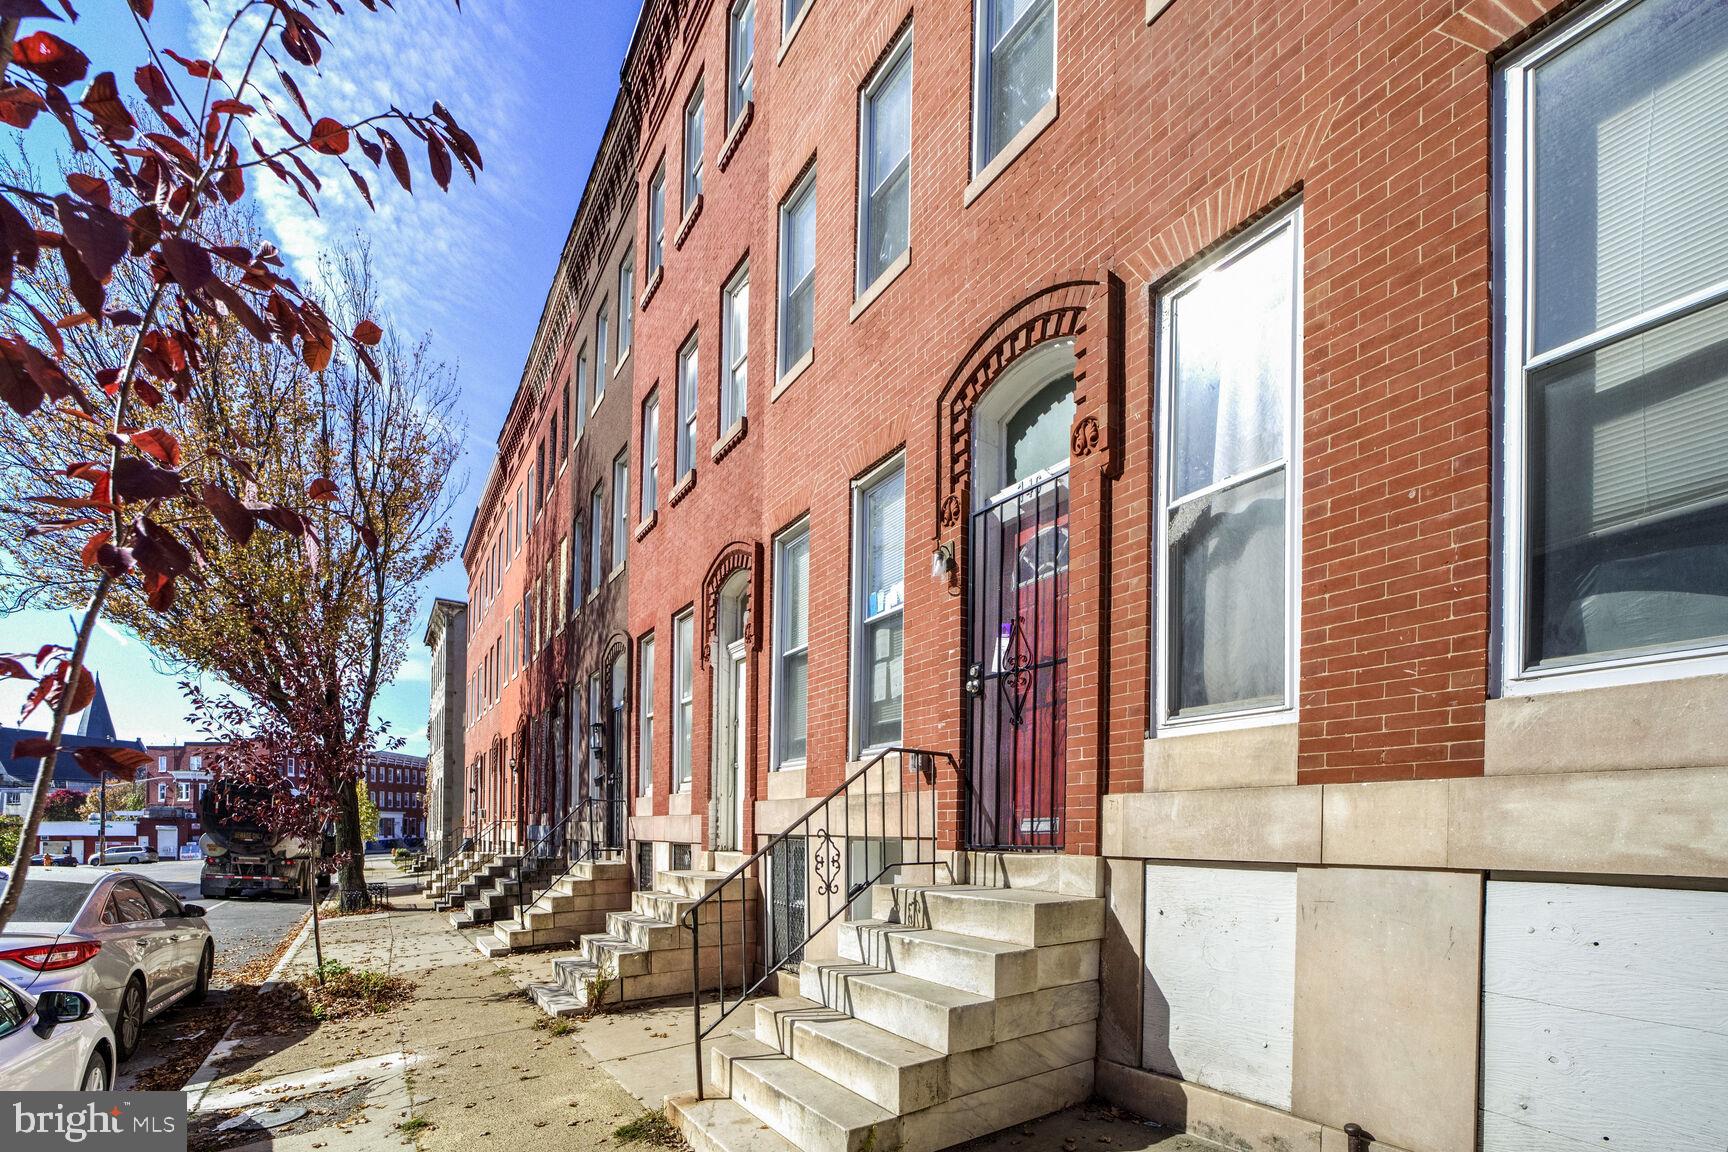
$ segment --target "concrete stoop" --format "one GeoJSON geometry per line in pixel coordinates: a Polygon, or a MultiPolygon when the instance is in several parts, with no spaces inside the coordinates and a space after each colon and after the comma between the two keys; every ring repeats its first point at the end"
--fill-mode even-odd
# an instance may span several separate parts
{"type": "Polygon", "coordinates": [[[693,1093],[668,1098],[665,1113],[694,1148],[708,1152],[862,1152],[871,1149],[935,1152],[1085,1101],[1092,1092],[1098,1006],[1098,968],[1105,909],[1100,897],[1028,888],[898,885],[879,887],[872,905],[884,918],[843,924],[837,961],[802,964],[797,995],[758,1000],[738,1010],[739,1027],[705,1045],[706,1077],[712,1098],[698,1102],[693,1093]]]}
{"type": "Polygon", "coordinates": [[[515,885],[514,877],[520,857],[509,853],[492,857],[459,883],[449,888],[432,902],[439,911],[451,911],[464,908],[471,902],[481,902],[506,885],[515,885]]]}
{"type": "MultiPolygon", "coordinates": [[[[530,988],[536,1004],[549,1015],[568,1016],[589,1012],[591,999],[597,1005],[621,1005],[689,995],[692,987],[692,933],[681,924],[684,914],[704,895],[719,888],[726,873],[703,870],[655,872],[655,889],[630,893],[630,909],[604,911],[603,929],[580,933],[581,956],[553,961],[552,982],[530,988]]],[[[747,905],[740,900],[746,890],[742,879],[735,878],[727,885],[723,943],[719,937],[720,910],[715,903],[705,904],[699,915],[703,928],[701,965],[702,989],[717,988],[722,966],[722,952],[729,987],[742,971],[744,930],[747,918],[761,914],[753,891],[747,905]]]]}
{"type": "Polygon", "coordinates": [[[468,850],[458,853],[433,873],[423,886],[422,893],[431,901],[435,902],[461,883],[491,859],[490,855],[473,850],[468,850]]]}
{"type": "Polygon", "coordinates": [[[585,934],[603,931],[609,913],[630,907],[631,882],[629,865],[622,861],[593,861],[575,864],[539,893],[531,903],[507,917],[494,917],[493,935],[477,940],[477,947],[486,956],[497,957],[524,950],[569,945],[585,934]]]}

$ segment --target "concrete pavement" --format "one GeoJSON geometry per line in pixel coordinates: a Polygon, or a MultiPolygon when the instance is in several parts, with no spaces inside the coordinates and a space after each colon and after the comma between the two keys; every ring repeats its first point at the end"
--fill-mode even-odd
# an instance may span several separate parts
{"type": "MultiPolygon", "coordinates": [[[[298,1013],[264,1011],[241,1018],[212,1061],[213,1080],[188,1103],[194,1110],[194,1148],[357,1151],[412,1144],[426,1150],[527,1145],[553,1138],[567,1147],[612,1147],[614,1129],[642,1113],[641,1105],[594,1066],[570,1038],[553,1034],[533,1005],[438,914],[407,906],[387,912],[324,921],[324,956],[355,967],[412,978],[418,985],[415,1000],[375,1017],[317,1023],[298,1013]],[[262,1108],[306,1111],[296,1119],[269,1132],[215,1131],[218,1124],[262,1108]]],[[[296,949],[281,973],[285,981],[311,974],[314,964],[309,940],[296,949]]],[[[417,903],[393,892],[393,903],[417,903]]],[[[379,880],[395,873],[379,868],[379,880]]]]}

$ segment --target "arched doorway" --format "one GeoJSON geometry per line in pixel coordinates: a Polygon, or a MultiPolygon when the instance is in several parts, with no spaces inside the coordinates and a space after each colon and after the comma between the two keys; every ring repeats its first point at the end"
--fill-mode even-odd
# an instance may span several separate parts
{"type": "Polygon", "coordinates": [[[743,835],[744,775],[748,761],[748,623],[751,611],[751,570],[734,571],[721,587],[715,604],[716,616],[709,662],[713,670],[713,749],[711,757],[710,822],[712,847],[720,851],[738,851],[743,835]]]}
{"type": "Polygon", "coordinates": [[[967,565],[967,756],[971,790],[968,828],[974,848],[1055,849],[1063,846],[1064,786],[1067,743],[1067,678],[1069,534],[1069,446],[1075,407],[1075,342],[1071,338],[1048,341],[1020,355],[983,394],[973,410],[971,499],[967,565]]]}

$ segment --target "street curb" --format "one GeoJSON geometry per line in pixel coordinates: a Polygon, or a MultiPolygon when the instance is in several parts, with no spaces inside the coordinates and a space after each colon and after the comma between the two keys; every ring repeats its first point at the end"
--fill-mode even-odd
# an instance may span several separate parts
{"type": "MultiPolygon", "coordinates": [[[[225,1031],[223,1037],[215,1044],[182,1090],[187,1095],[188,1115],[198,1111],[204,1098],[220,1075],[215,1065],[229,1054],[238,1044],[231,1036],[241,1019],[238,1015],[225,1031]]],[[[313,918],[309,913],[299,933],[257,989],[256,995],[262,995],[279,983],[281,974],[300,951],[312,934],[313,918]]]]}

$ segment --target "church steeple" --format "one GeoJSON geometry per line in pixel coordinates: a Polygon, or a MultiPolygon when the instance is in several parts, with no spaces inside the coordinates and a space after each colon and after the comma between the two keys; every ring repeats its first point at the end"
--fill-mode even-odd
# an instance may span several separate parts
{"type": "Polygon", "coordinates": [[[118,735],[105,696],[100,677],[95,676],[95,695],[88,708],[81,714],[77,735],[109,741],[118,741],[118,735]]]}

